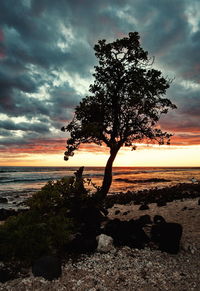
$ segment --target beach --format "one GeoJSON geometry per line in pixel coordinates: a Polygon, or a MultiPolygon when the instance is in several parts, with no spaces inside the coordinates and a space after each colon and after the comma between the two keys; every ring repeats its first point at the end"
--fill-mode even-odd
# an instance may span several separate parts
{"type": "MultiPolygon", "coordinates": [[[[176,189],[181,189],[179,198],[169,202],[164,206],[160,207],[155,203],[148,203],[149,209],[145,210],[139,210],[140,204],[133,201],[127,202],[121,198],[121,203],[115,203],[110,207],[108,215],[109,219],[117,218],[123,220],[136,219],[142,215],[148,214],[152,218],[156,215],[161,215],[165,218],[167,222],[173,222],[180,223],[183,228],[183,233],[180,245],[180,250],[178,254],[170,254],[159,250],[154,246],[148,246],[142,250],[132,249],[127,246],[116,248],[107,253],[103,253],[95,252],[91,254],[84,254],[72,259],[67,258],[63,259],[62,276],[57,280],[50,282],[38,277],[34,277],[29,269],[29,273],[19,278],[0,285],[0,290],[42,290],[88,290],[92,291],[99,290],[143,290],[147,291],[152,290],[200,290],[200,211],[199,198],[200,194],[199,189],[199,184],[196,185],[191,185],[190,193],[186,185],[176,189]],[[180,197],[185,195],[185,199],[180,197]],[[188,197],[190,194],[192,198],[188,197]]],[[[165,188],[163,189],[163,196],[165,196],[165,188]]],[[[172,193],[168,188],[167,193],[172,193]]],[[[146,228],[147,235],[149,230],[146,228]]],[[[120,200],[116,198],[116,202],[120,200]]]]}

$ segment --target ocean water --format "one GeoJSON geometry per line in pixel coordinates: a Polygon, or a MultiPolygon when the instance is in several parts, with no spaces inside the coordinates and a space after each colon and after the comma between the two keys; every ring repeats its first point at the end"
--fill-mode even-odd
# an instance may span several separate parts
{"type": "MultiPolygon", "coordinates": [[[[194,178],[198,181],[200,181],[200,167],[196,168],[179,168],[137,167],[113,167],[113,182],[110,189],[110,193],[116,192],[135,191],[146,189],[154,188],[156,187],[161,188],[182,183],[192,183],[191,179],[194,178]]],[[[77,167],[0,167],[0,197],[7,197],[8,201],[7,207],[13,207],[13,205],[18,203],[25,198],[30,196],[37,191],[50,180],[56,180],[66,176],[72,176],[74,172],[79,168],[77,167]]],[[[94,183],[99,186],[101,185],[103,177],[104,169],[103,167],[86,167],[84,170],[84,179],[91,178],[94,183]]],[[[0,208],[3,206],[0,203],[0,208]]]]}

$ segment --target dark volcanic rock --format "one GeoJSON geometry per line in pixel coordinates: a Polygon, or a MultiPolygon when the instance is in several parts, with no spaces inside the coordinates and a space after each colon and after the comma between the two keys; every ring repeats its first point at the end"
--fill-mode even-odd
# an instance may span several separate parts
{"type": "Polygon", "coordinates": [[[149,208],[150,207],[146,204],[142,204],[139,208],[139,210],[148,210],[149,208]]]}
{"type": "Polygon", "coordinates": [[[0,197],[0,203],[8,203],[8,199],[4,197],[0,197]]]}
{"type": "Polygon", "coordinates": [[[167,202],[163,199],[157,201],[157,206],[160,207],[168,205],[167,204],[167,202]]]}
{"type": "Polygon", "coordinates": [[[13,274],[11,272],[8,268],[1,268],[0,271],[0,282],[3,283],[4,283],[14,278],[13,274]]]}
{"type": "Polygon", "coordinates": [[[184,211],[188,209],[189,208],[185,206],[180,210],[184,211]]]}
{"type": "Polygon", "coordinates": [[[116,178],[115,180],[119,182],[134,183],[150,183],[148,182],[153,183],[168,182],[170,182],[170,180],[158,178],[154,178],[141,180],[132,180],[125,178],[116,178]]]}
{"type": "Polygon", "coordinates": [[[75,253],[90,253],[96,250],[98,244],[96,238],[96,234],[94,233],[87,233],[85,234],[77,234],[73,240],[67,245],[67,250],[68,250],[75,253]]]}
{"type": "Polygon", "coordinates": [[[125,211],[125,213],[124,211],[122,215],[128,215],[126,214],[130,213],[130,211],[125,211]]]}
{"type": "Polygon", "coordinates": [[[139,218],[140,219],[134,220],[132,219],[128,221],[120,221],[119,219],[109,220],[105,226],[103,232],[107,235],[112,237],[114,241],[114,245],[117,246],[128,246],[132,248],[136,248],[140,249],[144,248],[145,244],[149,242],[149,238],[144,231],[143,228],[146,224],[151,223],[150,218],[148,215],[144,215],[139,218]]]}
{"type": "Polygon", "coordinates": [[[156,223],[152,226],[151,233],[151,240],[156,243],[161,251],[165,251],[165,252],[173,254],[177,254],[179,250],[179,246],[182,234],[182,227],[180,224],[176,223],[167,223],[163,217],[158,215],[157,214],[154,218],[154,223],[156,223]]]}
{"type": "Polygon", "coordinates": [[[183,183],[177,185],[160,189],[155,188],[153,189],[140,191],[136,192],[132,192],[129,190],[125,193],[120,193],[112,195],[108,195],[106,198],[106,207],[109,208],[113,206],[115,204],[127,204],[131,202],[134,202],[134,204],[138,205],[142,203],[150,204],[151,203],[156,203],[158,200],[163,199],[167,202],[171,202],[175,200],[181,199],[194,198],[200,197],[200,183],[196,184],[187,183],[183,183]]]}
{"type": "Polygon", "coordinates": [[[19,271],[21,271],[21,269],[19,265],[18,264],[8,263],[10,262],[6,263],[2,263],[1,261],[0,266],[0,282],[3,283],[4,283],[10,280],[17,279],[15,278],[19,277],[19,271]]]}
{"type": "Polygon", "coordinates": [[[32,267],[32,272],[35,277],[40,277],[40,276],[46,279],[47,280],[51,280],[49,281],[56,279],[60,277],[62,272],[61,267],[61,263],[59,259],[53,256],[45,256],[35,261],[35,262],[32,267]]]}
{"type": "Polygon", "coordinates": [[[116,210],[114,214],[116,215],[120,214],[120,210],[116,210]]]}

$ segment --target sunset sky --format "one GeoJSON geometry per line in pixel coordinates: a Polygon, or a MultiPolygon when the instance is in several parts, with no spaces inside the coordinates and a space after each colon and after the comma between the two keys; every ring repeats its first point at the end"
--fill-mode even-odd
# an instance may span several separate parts
{"type": "Polygon", "coordinates": [[[120,150],[114,166],[200,166],[200,0],[62,0],[0,0],[0,165],[47,166],[104,166],[108,156],[108,148],[91,145],[84,145],[67,163],[63,159],[63,154],[65,150],[67,134],[60,131],[60,128],[72,119],[74,108],[83,97],[87,95],[89,86],[93,81],[92,73],[97,61],[93,49],[95,43],[100,39],[111,41],[125,36],[130,32],[139,31],[142,47],[155,57],[154,68],[161,70],[164,76],[174,80],[167,92],[167,96],[179,109],[170,112],[161,119],[160,124],[161,128],[174,134],[170,146],[147,145],[141,144],[136,151],[131,151],[128,147],[120,150]]]}

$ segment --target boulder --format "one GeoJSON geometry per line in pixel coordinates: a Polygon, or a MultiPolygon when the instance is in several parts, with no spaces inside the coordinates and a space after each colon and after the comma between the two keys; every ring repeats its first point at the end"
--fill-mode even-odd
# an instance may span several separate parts
{"type": "Polygon", "coordinates": [[[84,234],[80,233],[77,233],[75,237],[68,245],[68,250],[77,253],[88,253],[92,252],[96,250],[98,244],[97,243],[95,234],[91,233],[84,234]]]}
{"type": "Polygon", "coordinates": [[[98,251],[104,253],[110,252],[110,251],[114,249],[113,242],[113,238],[104,234],[100,234],[102,235],[97,236],[97,238],[96,238],[98,243],[97,250],[98,251]]]}
{"type": "Polygon", "coordinates": [[[143,228],[147,225],[152,223],[151,219],[149,215],[142,215],[141,217],[135,220],[133,220],[133,219],[129,221],[130,229],[130,235],[129,244],[126,244],[129,246],[133,248],[143,249],[148,242],[149,244],[150,239],[148,235],[145,232],[143,228]]]}
{"type": "Polygon", "coordinates": [[[56,279],[58,279],[61,275],[62,272],[61,267],[61,263],[59,259],[53,256],[49,256],[44,256],[35,261],[33,265],[32,266],[32,272],[35,277],[42,277],[50,281],[56,279]]]}
{"type": "Polygon", "coordinates": [[[182,234],[182,228],[181,224],[169,222],[166,222],[164,218],[162,216],[156,215],[154,218],[154,224],[151,229],[151,240],[157,244],[160,250],[169,253],[173,254],[177,254],[179,250],[179,247],[182,234]]]}
{"type": "Polygon", "coordinates": [[[151,220],[149,215],[144,215],[139,218],[140,219],[134,220],[132,219],[128,221],[120,221],[119,219],[109,220],[105,226],[103,230],[103,232],[107,235],[112,237],[113,239],[114,246],[128,246],[132,248],[140,248],[138,249],[144,248],[145,244],[149,242],[149,238],[144,231],[143,228],[145,225],[151,223],[151,220]]]}

